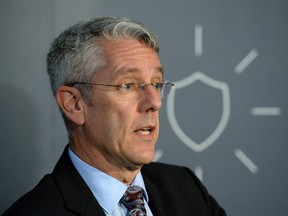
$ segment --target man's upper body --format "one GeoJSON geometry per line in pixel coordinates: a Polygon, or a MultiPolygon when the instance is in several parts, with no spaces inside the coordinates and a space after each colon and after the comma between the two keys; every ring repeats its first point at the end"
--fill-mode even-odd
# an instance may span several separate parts
{"type": "MultiPolygon", "coordinates": [[[[105,216],[105,210],[95,198],[92,192],[74,166],[68,154],[67,147],[57,164],[52,174],[46,175],[35,188],[15,203],[3,216],[17,215],[30,216],[39,215],[44,216],[48,215],[59,216],[67,215],[100,216],[105,216]]],[[[156,163],[152,163],[144,165],[141,171],[149,199],[148,204],[151,211],[154,216],[210,216],[222,216],[226,215],[224,211],[208,193],[206,189],[193,173],[188,168],[156,163]]],[[[113,190],[110,195],[113,196],[113,190]]],[[[108,183],[106,186],[109,187],[108,183]]]]}
{"type": "MultiPolygon", "coordinates": [[[[63,116],[68,133],[71,152],[86,164],[116,180],[127,187],[132,184],[141,171],[148,196],[147,202],[153,214],[178,215],[220,215],[224,214],[215,201],[211,198],[192,172],[186,169],[154,164],[148,165],[154,159],[155,147],[159,132],[159,113],[162,103],[162,98],[168,94],[173,84],[164,81],[164,71],[158,56],[159,47],[155,36],[147,27],[140,23],[121,18],[105,17],[78,23],[60,34],[54,41],[47,56],[47,68],[53,93],[63,116]]],[[[34,190],[22,199],[14,209],[28,213],[33,205],[34,215],[44,215],[43,210],[61,215],[72,215],[79,212],[89,215],[103,215],[103,211],[94,197],[89,187],[83,179],[67,155],[67,149],[52,174],[45,177],[34,190]]]]}

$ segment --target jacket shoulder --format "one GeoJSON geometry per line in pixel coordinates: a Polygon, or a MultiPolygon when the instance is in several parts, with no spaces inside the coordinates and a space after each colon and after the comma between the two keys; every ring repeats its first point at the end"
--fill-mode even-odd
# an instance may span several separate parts
{"type": "MultiPolygon", "coordinates": [[[[190,180],[196,181],[198,182],[199,180],[194,173],[194,172],[189,169],[189,168],[182,166],[168,164],[156,162],[154,162],[143,166],[141,171],[146,175],[149,176],[154,176],[156,175],[160,179],[169,177],[176,180],[182,177],[185,180],[187,177],[190,180]],[[174,174],[178,173],[177,174],[177,175],[174,174]]],[[[182,179],[181,179],[182,181],[184,180],[182,179]]]]}
{"type": "MultiPolygon", "coordinates": [[[[167,194],[163,197],[173,197],[173,203],[171,200],[170,206],[174,206],[173,208],[171,207],[171,211],[175,211],[173,215],[190,215],[194,214],[196,215],[225,216],[225,212],[222,208],[217,202],[208,192],[206,188],[193,172],[193,171],[186,167],[182,166],[172,165],[160,163],[149,163],[151,164],[144,165],[141,170],[145,183],[148,187],[148,195],[151,194],[167,194]],[[182,213],[178,212],[177,213],[175,209],[179,209],[177,211],[183,211],[182,213]]],[[[157,197],[158,200],[162,199],[161,197],[157,197]]]]}
{"type": "Polygon", "coordinates": [[[14,215],[50,215],[58,211],[55,215],[60,215],[59,209],[65,209],[63,208],[59,208],[60,206],[64,206],[63,200],[59,191],[51,175],[49,174],[44,176],[38,184],[30,191],[17,200],[7,211],[3,213],[3,216],[14,215]]]}

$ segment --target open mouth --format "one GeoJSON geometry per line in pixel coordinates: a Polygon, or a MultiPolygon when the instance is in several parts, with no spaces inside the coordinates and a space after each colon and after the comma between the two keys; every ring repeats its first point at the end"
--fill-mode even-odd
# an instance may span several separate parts
{"type": "Polygon", "coordinates": [[[135,131],[137,134],[146,135],[148,135],[154,131],[154,127],[146,127],[139,129],[135,131]]]}

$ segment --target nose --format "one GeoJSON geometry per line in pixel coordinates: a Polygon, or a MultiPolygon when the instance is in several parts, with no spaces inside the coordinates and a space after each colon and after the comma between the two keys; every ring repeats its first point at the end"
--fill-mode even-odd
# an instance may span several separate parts
{"type": "Polygon", "coordinates": [[[162,106],[162,102],[161,98],[160,93],[156,90],[150,85],[145,85],[144,87],[143,85],[141,91],[142,95],[140,99],[139,106],[140,113],[141,112],[146,112],[150,111],[154,112],[160,110],[161,106],[162,106]]]}

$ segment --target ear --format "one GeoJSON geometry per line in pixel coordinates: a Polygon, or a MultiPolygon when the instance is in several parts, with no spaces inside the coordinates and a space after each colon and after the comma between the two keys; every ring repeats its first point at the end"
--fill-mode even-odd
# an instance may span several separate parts
{"type": "Polygon", "coordinates": [[[62,86],[57,90],[56,94],[56,98],[59,105],[62,111],[66,117],[68,119],[75,124],[79,126],[84,124],[85,122],[84,102],[78,89],[71,87],[66,86],[62,86]]]}

